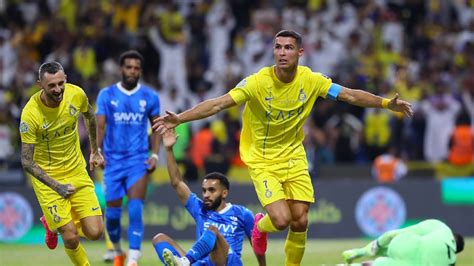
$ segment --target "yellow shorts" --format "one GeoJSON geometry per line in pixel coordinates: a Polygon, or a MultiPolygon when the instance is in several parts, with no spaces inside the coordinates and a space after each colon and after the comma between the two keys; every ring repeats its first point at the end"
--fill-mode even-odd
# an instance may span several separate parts
{"type": "Polygon", "coordinates": [[[86,172],[81,174],[60,183],[71,183],[77,191],[67,199],[62,198],[59,194],[48,188],[46,191],[43,187],[40,192],[35,188],[39,203],[46,219],[47,223],[51,230],[55,230],[60,227],[68,223],[72,220],[77,223],[82,219],[86,217],[103,215],[94,189],[93,182],[86,172]]]}
{"type": "Polygon", "coordinates": [[[287,162],[274,164],[270,167],[262,168],[253,168],[249,167],[249,172],[251,177],[258,197],[263,207],[278,200],[284,199],[287,200],[295,200],[313,203],[314,201],[314,192],[310,176],[308,170],[308,166],[307,161],[300,159],[291,159],[287,162]]]}

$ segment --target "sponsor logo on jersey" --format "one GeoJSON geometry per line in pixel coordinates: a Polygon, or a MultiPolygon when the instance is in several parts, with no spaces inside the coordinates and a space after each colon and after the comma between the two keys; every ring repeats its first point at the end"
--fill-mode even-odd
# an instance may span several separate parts
{"type": "Polygon", "coordinates": [[[225,224],[214,222],[205,222],[204,224],[204,228],[206,229],[210,227],[208,226],[215,226],[218,230],[224,234],[231,233],[233,234],[237,228],[237,226],[230,224],[225,224]]]}
{"type": "Polygon", "coordinates": [[[117,100],[112,100],[111,99],[110,104],[116,107],[118,107],[118,105],[119,101],[117,100]]]}
{"type": "Polygon", "coordinates": [[[358,225],[362,232],[371,237],[377,237],[386,231],[400,228],[404,224],[406,217],[406,209],[404,201],[397,192],[387,187],[380,186],[371,189],[367,191],[361,196],[356,205],[356,220],[358,225]]]}
{"type": "MultiPolygon", "coordinates": [[[[76,127],[76,122],[73,122],[70,127],[66,125],[65,127],[58,129],[54,131],[47,131],[41,132],[41,139],[44,141],[50,141],[58,137],[59,137],[63,136],[74,131],[76,127]]],[[[43,129],[47,129],[48,128],[50,124],[46,125],[43,125],[43,129]]]]}
{"type": "Polygon", "coordinates": [[[118,124],[141,124],[142,120],[143,120],[144,116],[142,113],[124,112],[117,112],[113,114],[114,116],[114,121],[118,124]]]}

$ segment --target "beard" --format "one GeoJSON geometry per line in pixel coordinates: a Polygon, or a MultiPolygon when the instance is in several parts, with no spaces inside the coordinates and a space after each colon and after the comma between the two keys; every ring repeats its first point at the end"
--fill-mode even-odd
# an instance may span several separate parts
{"type": "Polygon", "coordinates": [[[205,202],[204,207],[204,209],[209,210],[207,211],[211,210],[215,210],[219,207],[222,202],[223,199],[222,196],[220,196],[217,198],[212,203],[211,201],[211,205],[207,205],[205,202]]]}
{"type": "Polygon", "coordinates": [[[135,78],[128,77],[124,75],[122,75],[122,82],[123,86],[127,89],[132,89],[136,87],[138,83],[139,77],[135,78]]]}

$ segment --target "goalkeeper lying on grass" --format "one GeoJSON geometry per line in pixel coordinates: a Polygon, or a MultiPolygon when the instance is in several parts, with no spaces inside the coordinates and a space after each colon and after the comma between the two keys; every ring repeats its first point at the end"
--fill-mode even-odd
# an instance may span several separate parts
{"type": "Polygon", "coordinates": [[[362,248],[346,250],[341,254],[347,263],[352,263],[354,259],[365,257],[378,257],[372,262],[372,266],[399,265],[454,265],[456,261],[456,254],[462,251],[464,247],[464,240],[462,236],[458,234],[453,234],[450,228],[442,222],[434,219],[430,219],[402,229],[389,231],[362,248]]]}

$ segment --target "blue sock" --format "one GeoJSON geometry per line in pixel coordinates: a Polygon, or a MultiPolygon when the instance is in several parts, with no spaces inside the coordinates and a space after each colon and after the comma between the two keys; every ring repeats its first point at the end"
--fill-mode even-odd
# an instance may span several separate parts
{"type": "Polygon", "coordinates": [[[144,230],[143,219],[143,208],[144,204],[142,199],[130,199],[128,202],[129,225],[128,232],[129,248],[131,249],[140,250],[143,237],[144,230]]]}
{"type": "Polygon", "coordinates": [[[209,255],[214,248],[216,241],[217,237],[214,232],[209,230],[205,230],[203,234],[201,236],[197,241],[185,255],[189,260],[191,264],[209,255]]]}
{"type": "Polygon", "coordinates": [[[106,226],[110,239],[112,243],[116,243],[119,242],[121,235],[121,225],[120,221],[121,215],[121,208],[119,207],[112,207],[106,209],[106,226]]]}
{"type": "Polygon", "coordinates": [[[159,242],[153,245],[157,254],[160,260],[163,264],[165,263],[162,254],[164,249],[166,248],[173,252],[174,255],[179,256],[180,256],[176,249],[170,244],[167,242],[159,242]]]}

